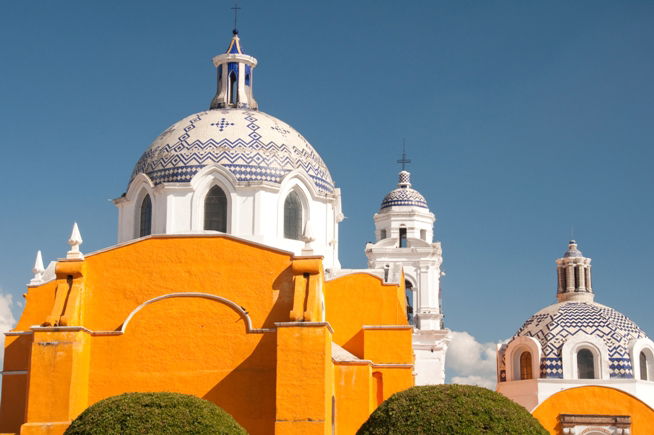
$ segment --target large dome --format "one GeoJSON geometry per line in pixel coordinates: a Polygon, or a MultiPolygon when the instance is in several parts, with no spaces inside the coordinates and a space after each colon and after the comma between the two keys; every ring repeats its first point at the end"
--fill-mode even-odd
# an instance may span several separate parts
{"type": "Polygon", "coordinates": [[[188,182],[203,167],[218,163],[231,172],[238,181],[255,183],[260,182],[280,183],[286,174],[294,170],[304,173],[321,193],[333,193],[334,184],[328,169],[319,155],[302,135],[286,123],[272,116],[259,111],[232,108],[209,110],[191,115],[172,125],[158,136],[137,162],[130,180],[140,173],[148,175],[155,185],[164,182],[188,182]]]}
{"type": "Polygon", "coordinates": [[[544,358],[541,365],[542,374],[549,378],[562,378],[562,359],[561,350],[566,341],[577,334],[588,334],[600,339],[605,343],[609,353],[609,370],[611,378],[632,378],[633,374],[629,352],[630,344],[633,340],[646,337],[645,333],[631,320],[619,312],[609,307],[593,302],[563,302],[546,307],[529,318],[518,331],[514,337],[525,336],[532,337],[538,340],[542,347],[544,358]]]}

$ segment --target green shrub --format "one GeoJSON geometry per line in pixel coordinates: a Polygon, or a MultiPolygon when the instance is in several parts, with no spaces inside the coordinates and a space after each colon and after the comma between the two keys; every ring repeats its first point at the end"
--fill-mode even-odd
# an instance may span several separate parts
{"type": "Polygon", "coordinates": [[[393,395],[376,409],[358,431],[356,435],[419,434],[478,434],[482,433],[503,434],[549,434],[538,421],[523,407],[500,394],[485,388],[466,385],[438,385],[434,386],[417,386],[393,395]]]}
{"type": "Polygon", "coordinates": [[[143,434],[170,435],[195,434],[217,435],[248,434],[228,413],[212,403],[194,396],[176,393],[159,392],[157,393],[127,393],[101,400],[88,408],[77,417],[66,431],[65,435],[120,435],[143,434]]]}

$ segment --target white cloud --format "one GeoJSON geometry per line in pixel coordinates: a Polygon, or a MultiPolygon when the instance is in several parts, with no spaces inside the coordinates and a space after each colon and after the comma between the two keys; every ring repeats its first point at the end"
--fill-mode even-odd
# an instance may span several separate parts
{"type": "Polygon", "coordinates": [[[493,390],[495,390],[496,382],[495,375],[492,379],[479,376],[472,375],[470,376],[455,376],[451,378],[452,383],[458,384],[475,385],[493,390]]]}
{"type": "Polygon", "coordinates": [[[11,294],[5,294],[0,288],[0,359],[0,367],[3,367],[4,349],[4,341],[5,337],[3,333],[13,328],[16,322],[11,310],[13,303],[13,299],[11,294]]]}
{"type": "Polygon", "coordinates": [[[452,331],[452,340],[449,345],[446,357],[446,368],[452,383],[466,384],[482,386],[490,389],[494,389],[496,384],[496,342],[479,343],[472,335],[464,331],[452,331]]]}

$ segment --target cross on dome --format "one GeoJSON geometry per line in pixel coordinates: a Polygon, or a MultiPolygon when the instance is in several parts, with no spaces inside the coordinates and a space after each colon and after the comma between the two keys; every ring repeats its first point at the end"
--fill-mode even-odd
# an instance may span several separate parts
{"type": "Polygon", "coordinates": [[[406,168],[405,165],[412,162],[411,161],[411,160],[407,158],[405,146],[405,142],[403,139],[403,148],[402,157],[395,162],[402,164],[402,170],[404,173],[406,168]]]}
{"type": "Polygon", "coordinates": [[[237,24],[237,20],[238,10],[242,9],[238,6],[238,3],[235,3],[234,7],[230,8],[230,9],[234,11],[234,24],[233,33],[234,35],[238,34],[237,24]]]}

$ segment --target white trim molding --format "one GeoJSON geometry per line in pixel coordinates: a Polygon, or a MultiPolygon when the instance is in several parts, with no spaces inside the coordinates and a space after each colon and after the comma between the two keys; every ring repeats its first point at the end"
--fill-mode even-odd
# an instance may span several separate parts
{"type": "Polygon", "coordinates": [[[563,379],[578,379],[577,354],[581,349],[589,349],[593,354],[593,358],[595,374],[595,379],[601,379],[605,380],[610,379],[609,368],[609,354],[607,346],[603,340],[593,335],[579,333],[568,338],[561,351],[563,374],[563,379]]]}
{"type": "Polygon", "coordinates": [[[526,336],[519,336],[509,343],[505,351],[506,377],[506,381],[520,381],[520,357],[523,351],[527,351],[531,353],[532,371],[532,379],[540,378],[540,363],[543,355],[541,345],[539,341],[532,337],[526,336]]]}
{"type": "Polygon", "coordinates": [[[641,380],[640,371],[640,353],[644,351],[647,361],[647,381],[654,381],[654,342],[650,339],[646,337],[637,339],[631,344],[630,355],[631,356],[634,379],[641,380]]]}

